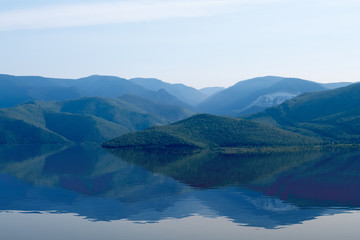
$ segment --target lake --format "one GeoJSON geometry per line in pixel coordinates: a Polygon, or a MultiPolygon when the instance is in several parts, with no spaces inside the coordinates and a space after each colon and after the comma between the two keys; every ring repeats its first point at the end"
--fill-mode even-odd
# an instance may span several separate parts
{"type": "Polygon", "coordinates": [[[206,151],[189,154],[171,151],[146,151],[126,150],[110,152],[95,145],[73,145],[67,146],[46,145],[0,146],[0,239],[80,239],[283,239],[358,239],[360,232],[360,150],[336,151],[320,151],[296,153],[257,154],[227,155],[206,151]]]}

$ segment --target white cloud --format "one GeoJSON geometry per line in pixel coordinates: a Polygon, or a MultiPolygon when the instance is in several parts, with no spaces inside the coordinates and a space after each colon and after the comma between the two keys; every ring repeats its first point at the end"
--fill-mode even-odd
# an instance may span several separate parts
{"type": "Polygon", "coordinates": [[[132,22],[149,21],[176,18],[184,18],[210,16],[232,11],[233,7],[243,4],[248,4],[269,2],[273,2],[278,0],[204,0],[182,1],[178,0],[174,1],[147,1],[138,1],[116,2],[100,3],[63,5],[51,6],[29,9],[16,10],[4,12],[0,12],[0,30],[33,29],[59,28],[64,27],[69,27],[90,26],[108,24],[115,24],[127,22],[132,22]]]}

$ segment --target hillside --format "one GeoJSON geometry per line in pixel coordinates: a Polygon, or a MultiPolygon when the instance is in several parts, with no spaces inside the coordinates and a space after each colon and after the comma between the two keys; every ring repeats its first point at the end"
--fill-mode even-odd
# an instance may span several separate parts
{"type": "Polygon", "coordinates": [[[177,147],[211,149],[229,147],[271,147],[294,146],[301,146],[319,143],[317,140],[274,127],[269,126],[246,120],[216,116],[205,114],[200,114],[172,124],[164,126],[156,127],[133,133],[128,133],[103,144],[104,147],[111,148],[126,148],[130,147],[151,148],[156,148],[177,147]]]}
{"type": "Polygon", "coordinates": [[[183,102],[191,106],[195,106],[202,102],[208,95],[207,95],[196,89],[185,85],[183,84],[172,84],[164,82],[158,79],[152,78],[135,78],[128,80],[131,82],[150,90],[155,91],[162,89],[166,90],[166,91],[174,96],[175,96],[183,102]]]}
{"type": "Polygon", "coordinates": [[[197,106],[198,112],[232,116],[239,116],[262,111],[263,110],[269,107],[278,105],[287,100],[288,100],[305,92],[311,92],[324,90],[326,88],[317,83],[300,79],[268,76],[238,82],[237,84],[213,95],[197,106]]]}
{"type": "Polygon", "coordinates": [[[276,107],[268,109],[263,112],[248,116],[246,118],[260,122],[271,124],[279,127],[311,136],[320,136],[325,137],[332,142],[342,142],[359,144],[360,134],[360,84],[353,84],[346,87],[314,93],[307,93],[286,102],[276,107]]]}
{"type": "Polygon", "coordinates": [[[45,144],[47,143],[52,144],[64,144],[69,142],[67,139],[47,129],[30,124],[22,120],[17,119],[13,119],[2,116],[0,116],[0,144],[34,144],[32,143],[45,144]]]}
{"type": "Polygon", "coordinates": [[[93,98],[87,98],[58,102],[46,102],[36,101],[10,108],[0,109],[0,127],[2,130],[0,134],[0,139],[2,143],[14,144],[17,143],[48,143],[67,142],[71,141],[78,142],[99,142],[111,139],[124,133],[143,129],[156,125],[167,124],[188,117],[193,114],[191,111],[180,107],[152,102],[151,101],[132,96],[125,96],[122,98],[115,99],[93,98]]]}
{"type": "Polygon", "coordinates": [[[109,139],[116,134],[121,134],[126,132],[127,128],[106,120],[97,117],[92,115],[80,114],[73,114],[60,111],[61,103],[55,103],[33,102],[6,109],[0,109],[0,126],[9,122],[14,122],[18,124],[5,125],[7,134],[1,132],[0,136],[2,143],[11,144],[19,144],[30,143],[34,144],[43,143],[59,143],[59,138],[64,142],[85,142],[100,141],[109,139]],[[37,132],[40,132],[46,135],[45,139],[37,132]]]}

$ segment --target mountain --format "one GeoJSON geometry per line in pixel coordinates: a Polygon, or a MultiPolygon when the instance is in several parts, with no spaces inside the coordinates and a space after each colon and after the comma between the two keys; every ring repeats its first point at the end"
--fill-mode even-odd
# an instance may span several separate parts
{"type": "Polygon", "coordinates": [[[0,75],[0,108],[7,107],[11,107],[25,102],[39,99],[44,100],[58,100],[75,99],[83,96],[80,90],[70,86],[63,85],[59,85],[58,82],[67,82],[71,80],[65,79],[51,79],[40,77],[19,77],[8,75],[0,75]]]}
{"type": "Polygon", "coordinates": [[[154,101],[159,102],[163,102],[188,108],[189,106],[163,89],[152,91],[128,80],[121,78],[110,76],[95,75],[78,79],[65,79],[47,78],[35,76],[22,76],[0,75],[0,107],[10,107],[27,102],[37,100],[43,100],[47,101],[54,100],[59,101],[75,99],[83,97],[94,97],[115,98],[124,95],[134,95],[154,101]]]}
{"type": "Polygon", "coordinates": [[[134,96],[125,96],[117,99],[93,98],[86,98],[57,102],[47,102],[37,101],[24,104],[9,108],[0,109],[0,142],[9,144],[36,143],[60,143],[72,141],[75,142],[99,142],[111,139],[126,132],[144,129],[155,125],[166,124],[191,116],[193,113],[189,110],[176,106],[153,102],[134,96]]]}
{"type": "Polygon", "coordinates": [[[164,89],[171,94],[175,96],[180,100],[185,103],[191,106],[195,106],[197,105],[205,99],[208,96],[200,91],[199,91],[194,88],[181,84],[172,84],[164,82],[158,79],[152,78],[135,78],[128,80],[131,82],[153,91],[157,91],[161,89],[164,89]]]}
{"type": "Polygon", "coordinates": [[[209,96],[213,95],[218,92],[225,90],[225,88],[223,87],[208,87],[200,89],[199,90],[199,91],[206,95],[207,97],[211,97],[209,96]]]}
{"type": "Polygon", "coordinates": [[[114,148],[127,148],[131,147],[148,148],[160,148],[177,147],[210,149],[225,148],[269,147],[300,146],[315,144],[360,144],[360,97],[360,82],[346,87],[311,93],[306,93],[285,102],[280,105],[252,115],[246,116],[246,120],[202,114],[197,115],[170,125],[155,127],[142,131],[123,135],[105,143],[103,147],[114,148]]]}
{"type": "Polygon", "coordinates": [[[239,82],[233,86],[228,88],[213,95],[200,104],[197,108],[198,112],[232,116],[238,116],[261,111],[269,107],[278,105],[287,100],[288,100],[305,92],[311,92],[324,90],[326,88],[317,83],[300,79],[292,78],[286,78],[280,77],[268,76],[266,77],[261,77],[239,82]]]}
{"type": "Polygon", "coordinates": [[[295,133],[251,121],[227,117],[223,117],[205,114],[199,114],[178,122],[169,125],[156,127],[133,133],[128,133],[114,139],[103,144],[104,147],[111,148],[130,148],[134,147],[145,148],[166,148],[171,147],[191,149],[197,148],[204,149],[229,148],[278,147],[293,146],[302,146],[310,144],[317,144],[320,142],[310,137],[305,137],[295,133]]]}
{"type": "Polygon", "coordinates": [[[95,97],[95,96],[100,97],[108,97],[115,98],[125,94],[131,94],[141,96],[144,94],[148,94],[148,90],[129,81],[123,78],[111,76],[94,75],[88,77],[77,79],[71,82],[71,86],[78,88],[80,90],[86,94],[86,96],[95,97]]]}
{"type": "Polygon", "coordinates": [[[288,101],[276,107],[270,108],[263,112],[248,116],[246,118],[260,122],[271,124],[292,131],[311,136],[319,136],[327,138],[329,142],[342,143],[352,143],[359,144],[360,134],[360,84],[356,83],[343,88],[313,93],[306,93],[288,101]]]}

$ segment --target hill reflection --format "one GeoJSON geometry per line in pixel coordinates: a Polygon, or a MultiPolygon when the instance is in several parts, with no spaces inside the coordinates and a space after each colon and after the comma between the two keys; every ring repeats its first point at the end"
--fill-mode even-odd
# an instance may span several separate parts
{"type": "Polygon", "coordinates": [[[212,152],[197,152],[190,154],[172,151],[152,152],[129,150],[110,153],[94,145],[58,146],[37,145],[39,146],[1,146],[0,151],[0,190],[2,194],[0,201],[0,210],[63,212],[74,213],[95,221],[107,221],[125,219],[133,221],[154,222],[168,218],[182,218],[198,214],[209,217],[225,217],[238,224],[268,228],[274,228],[303,222],[325,214],[333,214],[354,209],[360,206],[360,195],[357,190],[360,186],[360,165],[358,160],[360,155],[359,151],[291,153],[260,155],[224,155],[212,152]]]}

